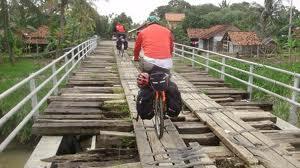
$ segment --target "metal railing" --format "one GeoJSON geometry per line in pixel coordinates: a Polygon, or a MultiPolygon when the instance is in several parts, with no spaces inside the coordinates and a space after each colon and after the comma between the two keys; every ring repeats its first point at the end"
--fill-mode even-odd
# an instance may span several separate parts
{"type": "Polygon", "coordinates": [[[204,67],[206,71],[212,70],[220,74],[220,78],[224,79],[226,75],[228,77],[247,85],[247,90],[249,93],[250,97],[249,99],[251,100],[254,88],[270,95],[274,96],[287,102],[292,106],[290,108],[289,121],[291,124],[296,125],[298,121],[297,109],[300,107],[300,102],[296,99],[300,91],[299,84],[300,86],[300,74],[270,66],[236,58],[222,54],[211,51],[201,49],[181,44],[175,43],[174,46],[174,55],[185,59],[191,61],[192,66],[194,67],[195,63],[200,65],[204,67]],[[255,70],[256,67],[263,68],[270,70],[274,73],[281,73],[293,77],[294,81],[293,85],[287,84],[277,80],[258,74],[255,70]],[[284,96],[279,94],[272,91],[268,88],[264,88],[259,86],[254,82],[254,78],[277,85],[289,90],[293,93],[291,97],[284,96]],[[248,81],[243,80],[226,72],[225,69],[227,68],[233,70],[240,73],[246,74],[248,77],[248,81]],[[227,63],[229,60],[238,62],[248,67],[248,71],[231,65],[227,63]],[[219,69],[210,65],[213,63],[222,67],[219,69]]]}
{"type": "Polygon", "coordinates": [[[96,48],[97,44],[97,38],[95,35],[94,37],[76,46],[70,50],[41,69],[33,73],[29,76],[13,86],[7,90],[0,94],[0,100],[2,100],[7,97],[8,97],[19,89],[22,89],[26,84],[30,88],[29,93],[12,108],[4,114],[4,115],[0,120],[0,128],[4,126],[4,124],[22,108],[27,102],[31,100],[31,111],[28,111],[24,118],[17,126],[6,138],[0,145],[0,152],[2,152],[18,133],[33,116],[37,117],[39,113],[39,109],[47,100],[49,96],[58,94],[58,88],[63,81],[67,79],[69,75],[76,66],[92,51],[96,48]],[[51,71],[50,76],[41,82],[40,84],[36,82],[40,75],[47,71],[51,71]],[[52,81],[52,86],[48,92],[39,100],[38,95],[46,85],[51,85],[52,81]],[[60,72],[62,75],[59,79],[60,72]],[[58,65],[60,67],[57,69],[58,65]]]}

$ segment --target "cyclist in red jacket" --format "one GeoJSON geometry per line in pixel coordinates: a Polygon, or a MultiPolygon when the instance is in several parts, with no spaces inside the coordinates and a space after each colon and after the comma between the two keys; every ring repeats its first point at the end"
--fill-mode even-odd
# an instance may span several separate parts
{"type": "Polygon", "coordinates": [[[123,42],[124,46],[125,51],[128,47],[128,43],[126,39],[126,30],[125,28],[121,23],[117,22],[114,28],[114,32],[116,33],[117,42],[116,43],[117,48],[120,49],[123,42]]]}
{"type": "Polygon", "coordinates": [[[147,27],[140,31],[136,40],[134,51],[134,61],[140,61],[140,65],[143,72],[150,73],[154,71],[160,71],[169,73],[173,65],[172,59],[173,45],[173,36],[170,30],[158,24],[159,19],[155,16],[150,16],[147,20],[149,23],[147,27]],[[143,58],[140,60],[140,52],[143,48],[143,53],[141,54],[143,58]]]}

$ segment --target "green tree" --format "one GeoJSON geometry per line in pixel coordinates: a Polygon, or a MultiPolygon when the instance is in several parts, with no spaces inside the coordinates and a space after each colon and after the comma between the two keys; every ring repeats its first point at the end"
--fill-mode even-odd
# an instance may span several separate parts
{"type": "Polygon", "coordinates": [[[2,0],[1,3],[1,9],[3,21],[4,35],[6,47],[8,51],[9,57],[9,61],[10,59],[11,64],[14,64],[14,57],[12,49],[13,47],[13,36],[10,27],[9,13],[7,0],[2,0]]]}
{"type": "Polygon", "coordinates": [[[173,30],[173,34],[176,42],[189,45],[189,41],[190,41],[188,37],[187,38],[187,34],[185,30],[182,26],[183,25],[179,25],[173,30]]]}
{"type": "Polygon", "coordinates": [[[113,16],[113,17],[111,25],[111,30],[110,30],[112,34],[112,31],[116,23],[118,22],[124,25],[126,30],[130,30],[132,28],[133,22],[131,17],[126,15],[124,12],[119,15],[117,15],[113,16]]]}

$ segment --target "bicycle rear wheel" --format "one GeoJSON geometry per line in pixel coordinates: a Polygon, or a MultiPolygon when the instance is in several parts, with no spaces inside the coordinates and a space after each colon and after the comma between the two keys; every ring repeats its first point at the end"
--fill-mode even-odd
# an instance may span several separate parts
{"type": "Polygon", "coordinates": [[[160,95],[158,99],[155,99],[155,127],[156,133],[159,139],[162,138],[164,129],[164,125],[163,110],[164,110],[163,105],[163,101],[161,96],[160,95]]]}

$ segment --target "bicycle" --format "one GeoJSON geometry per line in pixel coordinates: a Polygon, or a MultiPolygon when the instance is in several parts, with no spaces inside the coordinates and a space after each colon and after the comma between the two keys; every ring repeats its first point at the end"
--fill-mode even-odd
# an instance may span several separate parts
{"type": "Polygon", "coordinates": [[[117,39],[117,44],[118,54],[121,58],[122,57],[124,56],[124,52],[125,44],[126,41],[123,36],[120,36],[120,39],[117,39]]]}
{"type": "MultiPolygon", "coordinates": [[[[154,91],[153,105],[154,115],[154,125],[155,131],[159,139],[161,139],[163,135],[164,131],[164,121],[167,108],[167,100],[166,91],[168,87],[170,78],[170,75],[166,73],[162,72],[158,72],[150,74],[149,81],[150,86],[154,91]]],[[[136,121],[138,121],[139,116],[137,113],[136,121]]]]}
{"type": "Polygon", "coordinates": [[[154,97],[153,103],[154,107],[154,114],[155,120],[154,118],[155,123],[154,124],[156,132],[157,135],[159,139],[162,138],[163,134],[164,126],[164,120],[167,108],[167,100],[166,91],[168,87],[170,78],[169,74],[162,72],[155,72],[157,73],[150,74],[150,85],[155,92],[154,97]]]}

